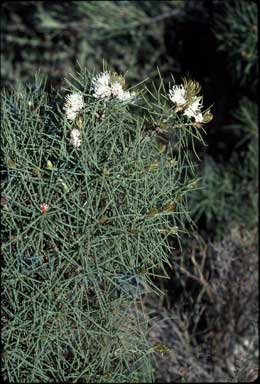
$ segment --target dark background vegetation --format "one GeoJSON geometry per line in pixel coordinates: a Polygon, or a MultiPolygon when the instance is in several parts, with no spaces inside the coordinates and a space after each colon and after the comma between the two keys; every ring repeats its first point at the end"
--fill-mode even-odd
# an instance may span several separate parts
{"type": "Polygon", "coordinates": [[[169,271],[170,280],[155,279],[157,283],[165,293],[165,298],[158,305],[158,298],[145,298],[144,302],[151,311],[155,328],[150,333],[151,340],[162,341],[170,348],[170,353],[158,356],[156,368],[157,380],[214,381],[231,378],[237,381],[249,380],[257,376],[255,351],[258,344],[256,325],[258,313],[257,239],[258,159],[258,110],[257,106],[258,68],[258,26],[257,21],[258,9],[254,1],[167,1],[55,2],[5,2],[2,7],[1,45],[1,69],[2,87],[14,87],[18,79],[30,83],[38,70],[48,75],[48,88],[60,88],[67,73],[77,70],[77,62],[91,69],[102,70],[103,59],[114,69],[126,74],[131,86],[147,77],[157,82],[157,65],[164,78],[170,81],[170,72],[179,80],[185,75],[198,81],[202,86],[205,107],[212,105],[213,120],[206,128],[207,134],[205,138],[207,146],[198,148],[201,159],[199,170],[201,181],[200,187],[190,197],[190,205],[197,228],[196,232],[183,239],[183,249],[179,251],[179,257],[172,260],[173,269],[169,271]],[[252,342],[252,349],[243,349],[238,358],[235,352],[238,346],[243,347],[247,338],[252,342]]]}

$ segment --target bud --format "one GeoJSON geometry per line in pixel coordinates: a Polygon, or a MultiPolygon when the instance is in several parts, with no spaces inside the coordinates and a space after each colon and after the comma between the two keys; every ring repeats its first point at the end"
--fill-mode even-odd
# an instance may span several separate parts
{"type": "Polygon", "coordinates": [[[47,162],[47,169],[52,170],[54,167],[51,161],[49,159],[47,162]]]}
{"type": "Polygon", "coordinates": [[[47,203],[43,203],[41,204],[40,205],[41,213],[44,214],[49,210],[49,205],[47,203]]]}
{"type": "Polygon", "coordinates": [[[169,347],[168,347],[164,344],[160,342],[158,342],[154,345],[154,349],[155,351],[163,354],[164,353],[166,353],[170,351],[169,347]]]}

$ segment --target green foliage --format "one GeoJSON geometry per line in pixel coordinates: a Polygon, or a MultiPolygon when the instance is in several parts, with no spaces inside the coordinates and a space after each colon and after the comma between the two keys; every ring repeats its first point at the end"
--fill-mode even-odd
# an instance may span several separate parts
{"type": "MultiPolygon", "coordinates": [[[[233,96],[237,107],[232,116],[225,116],[230,123],[223,131],[232,135],[237,144],[233,149],[228,163],[214,161],[209,153],[204,159],[200,174],[201,181],[189,201],[194,221],[198,223],[199,236],[183,241],[183,252],[173,255],[172,260],[174,272],[167,291],[172,293],[165,298],[171,306],[166,319],[169,331],[160,331],[165,340],[173,340],[171,347],[172,353],[164,370],[158,367],[161,381],[178,381],[195,382],[252,381],[256,379],[258,372],[258,355],[259,343],[257,326],[258,312],[258,252],[257,247],[258,207],[258,108],[256,101],[245,98],[239,101],[239,92],[233,96]]],[[[253,2],[239,1],[218,4],[226,10],[220,17],[216,30],[217,36],[230,65],[230,74],[237,90],[245,89],[250,94],[257,82],[257,8],[253,2]]],[[[225,134],[219,139],[225,142],[225,134]]],[[[162,363],[162,359],[157,362],[157,367],[162,363]]]]}
{"type": "Polygon", "coordinates": [[[32,81],[35,72],[40,69],[42,73],[46,74],[53,85],[59,85],[67,75],[75,70],[76,62],[91,69],[102,69],[102,61],[104,60],[115,70],[122,73],[129,71],[130,80],[139,81],[147,77],[157,77],[156,66],[160,66],[162,72],[166,73],[173,70],[176,65],[172,59],[166,55],[165,30],[165,22],[172,17],[182,17],[183,1],[163,1],[159,2],[143,1],[106,1],[38,2],[6,2],[3,7],[2,36],[2,63],[1,70],[2,78],[6,84],[14,84],[17,79],[32,81]]]}
{"type": "Polygon", "coordinates": [[[153,376],[150,356],[154,349],[148,346],[145,336],[147,323],[134,315],[132,325],[128,314],[134,309],[144,292],[160,292],[151,279],[160,271],[164,274],[169,255],[168,236],[179,238],[179,234],[186,231],[184,221],[191,221],[187,209],[187,195],[193,188],[195,169],[189,157],[189,149],[195,139],[202,140],[199,129],[180,114],[175,113],[163,84],[152,93],[136,92],[140,95],[131,102],[121,102],[115,98],[108,100],[94,99],[91,86],[94,75],[83,71],[67,82],[70,88],[58,93],[46,93],[44,79],[36,78],[35,84],[28,87],[21,86],[12,92],[7,90],[2,92],[3,194],[2,204],[3,208],[3,305],[4,379],[11,381],[65,381],[100,382],[151,381],[153,376]],[[63,111],[64,91],[81,92],[84,98],[84,108],[75,120],[68,121],[63,111]],[[168,133],[174,132],[174,153],[170,139],[163,149],[155,129],[163,123],[168,133]],[[71,144],[70,135],[75,126],[80,129],[82,141],[78,148],[71,144]]]}
{"type": "Polygon", "coordinates": [[[237,135],[242,138],[237,146],[240,151],[234,151],[228,165],[217,164],[213,159],[209,158],[205,159],[201,174],[201,188],[194,193],[191,200],[195,221],[203,217],[206,222],[207,228],[212,230],[218,235],[223,235],[236,223],[240,223],[249,227],[257,225],[258,180],[257,176],[258,172],[258,109],[256,104],[245,99],[242,100],[238,109],[234,114],[235,123],[226,127],[226,129],[230,129],[237,135]]]}
{"type": "MultiPolygon", "coordinates": [[[[229,133],[237,143],[232,153],[228,164],[218,163],[209,155],[204,159],[201,171],[201,184],[191,200],[196,221],[201,220],[210,236],[220,238],[226,235],[234,225],[244,224],[250,227],[257,224],[257,209],[258,187],[257,183],[258,163],[258,105],[245,97],[240,100],[235,99],[237,107],[231,115],[231,123],[225,126],[224,132],[229,133]]],[[[230,74],[233,78],[234,84],[238,90],[246,86],[250,88],[249,94],[254,89],[257,83],[258,64],[257,51],[258,36],[257,7],[253,2],[237,1],[235,2],[220,3],[220,10],[214,30],[216,36],[219,43],[219,49],[225,53],[230,66],[230,74]]],[[[225,135],[222,140],[225,141],[225,135]]]]}
{"type": "MultiPolygon", "coordinates": [[[[240,1],[207,3],[183,1],[104,1],[31,2],[6,2],[2,9],[2,82],[16,87],[2,92],[2,236],[3,272],[2,313],[3,339],[3,373],[5,381],[72,382],[150,382],[154,380],[154,365],[160,381],[243,381],[249,377],[244,372],[256,358],[253,351],[240,352],[245,340],[253,340],[255,350],[258,344],[256,327],[258,286],[256,241],[258,189],[258,110],[256,104],[233,93],[235,100],[220,99],[218,111],[224,110],[224,100],[240,104],[225,132],[231,132],[238,143],[228,164],[219,163],[206,156],[200,175],[196,167],[196,143],[202,140],[203,129],[175,110],[156,71],[158,65],[165,80],[170,80],[169,71],[179,72],[181,63],[176,63],[176,57],[185,57],[185,41],[197,45],[189,29],[209,23],[209,11],[223,9],[214,30],[222,51],[226,56],[234,83],[248,94],[255,89],[258,72],[257,49],[257,8],[253,2],[240,1]],[[113,70],[126,74],[131,86],[149,76],[156,84],[147,84],[146,92],[137,87],[137,96],[132,103],[120,103],[115,98],[108,101],[94,100],[90,86],[93,74],[82,72],[71,78],[60,92],[63,78],[75,72],[75,64],[101,71],[104,58],[113,70]],[[65,93],[82,92],[85,102],[84,110],[74,122],[67,121],[63,110],[65,93]],[[184,236],[192,222],[197,220],[199,232],[215,242],[203,244],[184,236]],[[157,316],[152,321],[143,315],[144,297],[149,299],[157,316]],[[80,129],[82,142],[78,148],[71,144],[71,129],[80,129]],[[43,79],[33,80],[34,72],[39,69],[48,76],[47,87],[43,79]],[[17,83],[18,79],[30,82],[29,88],[17,83]],[[158,309],[158,294],[165,307],[158,309]],[[50,85],[60,90],[46,92],[50,85]],[[165,302],[171,307],[167,313],[165,302]]],[[[224,135],[218,139],[225,143],[224,135]]]]}
{"type": "Polygon", "coordinates": [[[233,118],[234,122],[226,127],[227,129],[232,130],[233,133],[240,138],[238,145],[240,147],[245,143],[256,143],[258,136],[258,105],[254,102],[251,101],[245,97],[241,100],[237,109],[233,113],[233,118]]]}
{"type": "Polygon", "coordinates": [[[227,2],[223,4],[224,7],[223,14],[219,15],[218,20],[214,28],[216,36],[219,42],[219,49],[225,52],[228,56],[232,75],[234,80],[238,79],[240,81],[244,84],[252,84],[256,85],[258,74],[258,52],[257,48],[258,42],[258,12],[257,5],[252,1],[238,0],[240,1],[227,2]]]}

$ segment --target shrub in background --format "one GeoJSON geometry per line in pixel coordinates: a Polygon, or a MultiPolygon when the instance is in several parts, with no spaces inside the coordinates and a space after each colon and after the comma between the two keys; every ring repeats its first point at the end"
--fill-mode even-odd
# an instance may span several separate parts
{"type": "Polygon", "coordinates": [[[47,74],[52,84],[60,85],[64,77],[75,70],[77,62],[89,68],[102,70],[102,63],[103,59],[115,70],[122,73],[129,71],[128,76],[130,80],[139,81],[157,76],[156,66],[160,67],[161,72],[165,74],[179,70],[177,63],[166,54],[166,23],[168,19],[183,17],[184,1],[163,1],[159,2],[147,1],[85,1],[59,2],[31,1],[22,2],[7,2],[3,5],[1,71],[2,78],[5,84],[14,84],[17,79],[32,81],[35,72],[40,69],[42,73],[47,74]]]}
{"type": "Polygon", "coordinates": [[[242,100],[238,109],[234,114],[234,123],[226,126],[226,130],[232,130],[234,134],[241,138],[238,143],[228,165],[218,164],[210,157],[205,158],[201,172],[201,181],[200,188],[192,195],[191,202],[195,221],[201,220],[205,223],[207,230],[216,236],[220,237],[224,235],[234,226],[241,224],[250,227],[257,225],[258,178],[258,109],[256,104],[246,99],[242,100]]]}
{"type": "Polygon", "coordinates": [[[257,6],[252,2],[239,1],[221,4],[218,16],[212,28],[218,41],[218,48],[227,54],[230,72],[230,76],[237,88],[237,94],[228,124],[224,128],[224,132],[231,134],[237,143],[234,147],[228,164],[216,162],[208,155],[202,163],[201,178],[201,190],[196,192],[191,200],[196,220],[200,220],[207,232],[211,232],[210,238],[225,237],[232,228],[241,224],[251,228],[257,226],[258,172],[258,109],[256,95],[256,89],[258,81],[258,71],[257,48],[258,37],[257,32],[258,25],[257,20],[257,6]]]}
{"type": "Polygon", "coordinates": [[[144,304],[146,311],[146,317],[150,324],[148,338],[151,344],[159,343],[164,346],[164,354],[156,353],[156,382],[233,382],[254,381],[258,375],[258,347],[259,343],[257,327],[258,313],[258,275],[257,228],[249,228],[239,225],[219,241],[202,245],[196,241],[189,241],[188,246],[183,245],[183,253],[177,252],[171,260],[172,266],[172,279],[161,287],[165,294],[159,305],[154,298],[146,296],[144,304]]]}
{"type": "Polygon", "coordinates": [[[196,171],[188,153],[194,148],[194,140],[201,140],[202,124],[212,119],[209,111],[202,112],[202,99],[199,84],[186,79],[181,86],[173,85],[168,93],[162,81],[158,90],[154,85],[154,91],[127,89],[123,76],[107,71],[95,76],[82,70],[77,76],[67,81],[67,87],[61,92],[46,92],[44,79],[37,78],[34,85],[2,91],[3,194],[2,198],[3,214],[3,313],[2,317],[4,349],[3,358],[4,376],[6,380],[29,381],[79,380],[85,382],[110,380],[114,382],[131,381],[151,381],[153,375],[150,356],[154,350],[145,340],[145,322],[131,313],[143,293],[149,291],[160,292],[153,282],[153,276],[159,272],[164,274],[169,255],[168,236],[178,237],[186,230],[185,221],[190,221],[186,196],[194,186],[196,171]]]}
{"type": "Polygon", "coordinates": [[[249,2],[239,0],[224,3],[222,12],[219,16],[214,28],[216,36],[219,42],[219,49],[227,53],[230,66],[230,73],[234,81],[240,80],[243,85],[249,84],[256,85],[258,76],[258,56],[257,52],[258,36],[258,11],[257,6],[253,1],[249,2]]]}

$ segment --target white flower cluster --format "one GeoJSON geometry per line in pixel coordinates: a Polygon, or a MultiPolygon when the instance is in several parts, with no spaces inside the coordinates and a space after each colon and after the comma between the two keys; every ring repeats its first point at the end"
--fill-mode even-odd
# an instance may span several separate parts
{"type": "Polygon", "coordinates": [[[102,99],[109,99],[114,97],[121,101],[130,101],[134,95],[131,95],[129,91],[124,90],[122,85],[119,81],[115,80],[113,81],[109,72],[103,72],[95,77],[93,80],[92,85],[93,95],[95,98],[102,99]]]}
{"type": "MultiPolygon", "coordinates": [[[[68,120],[74,121],[78,115],[82,110],[84,107],[84,99],[82,94],[80,93],[74,93],[70,94],[65,97],[65,101],[64,108],[66,116],[68,120]]],[[[71,135],[70,144],[78,148],[81,144],[81,133],[79,129],[74,128],[73,130],[72,128],[71,135]]]]}
{"type": "Polygon", "coordinates": [[[92,88],[94,92],[93,96],[96,98],[100,98],[102,99],[111,97],[110,79],[110,76],[108,72],[103,72],[95,77],[93,80],[92,84],[92,88]]]}
{"type": "Polygon", "coordinates": [[[81,134],[80,130],[75,128],[76,129],[72,129],[71,134],[71,138],[70,143],[74,146],[78,148],[79,146],[80,148],[81,142],[81,134]]]}
{"type": "Polygon", "coordinates": [[[203,98],[199,97],[195,97],[193,102],[185,109],[184,114],[185,115],[190,118],[194,118],[195,120],[195,122],[201,123],[203,120],[203,116],[201,112],[202,104],[201,99],[203,98]]]}
{"type": "Polygon", "coordinates": [[[182,85],[174,85],[169,91],[168,95],[170,100],[184,111],[183,114],[188,117],[190,118],[194,118],[196,123],[197,122],[199,123],[203,122],[203,116],[201,112],[202,104],[202,97],[200,96],[194,96],[191,101],[187,99],[186,88],[182,85]],[[184,105],[187,104],[186,106],[184,105]]]}
{"type": "Polygon", "coordinates": [[[183,85],[177,86],[179,85],[174,85],[169,91],[169,96],[170,100],[178,106],[182,106],[187,102],[186,95],[186,91],[183,85]]]}
{"type": "Polygon", "coordinates": [[[64,109],[68,120],[74,121],[78,114],[84,107],[84,102],[83,95],[80,93],[73,93],[71,94],[66,96],[65,101],[64,109]]]}

